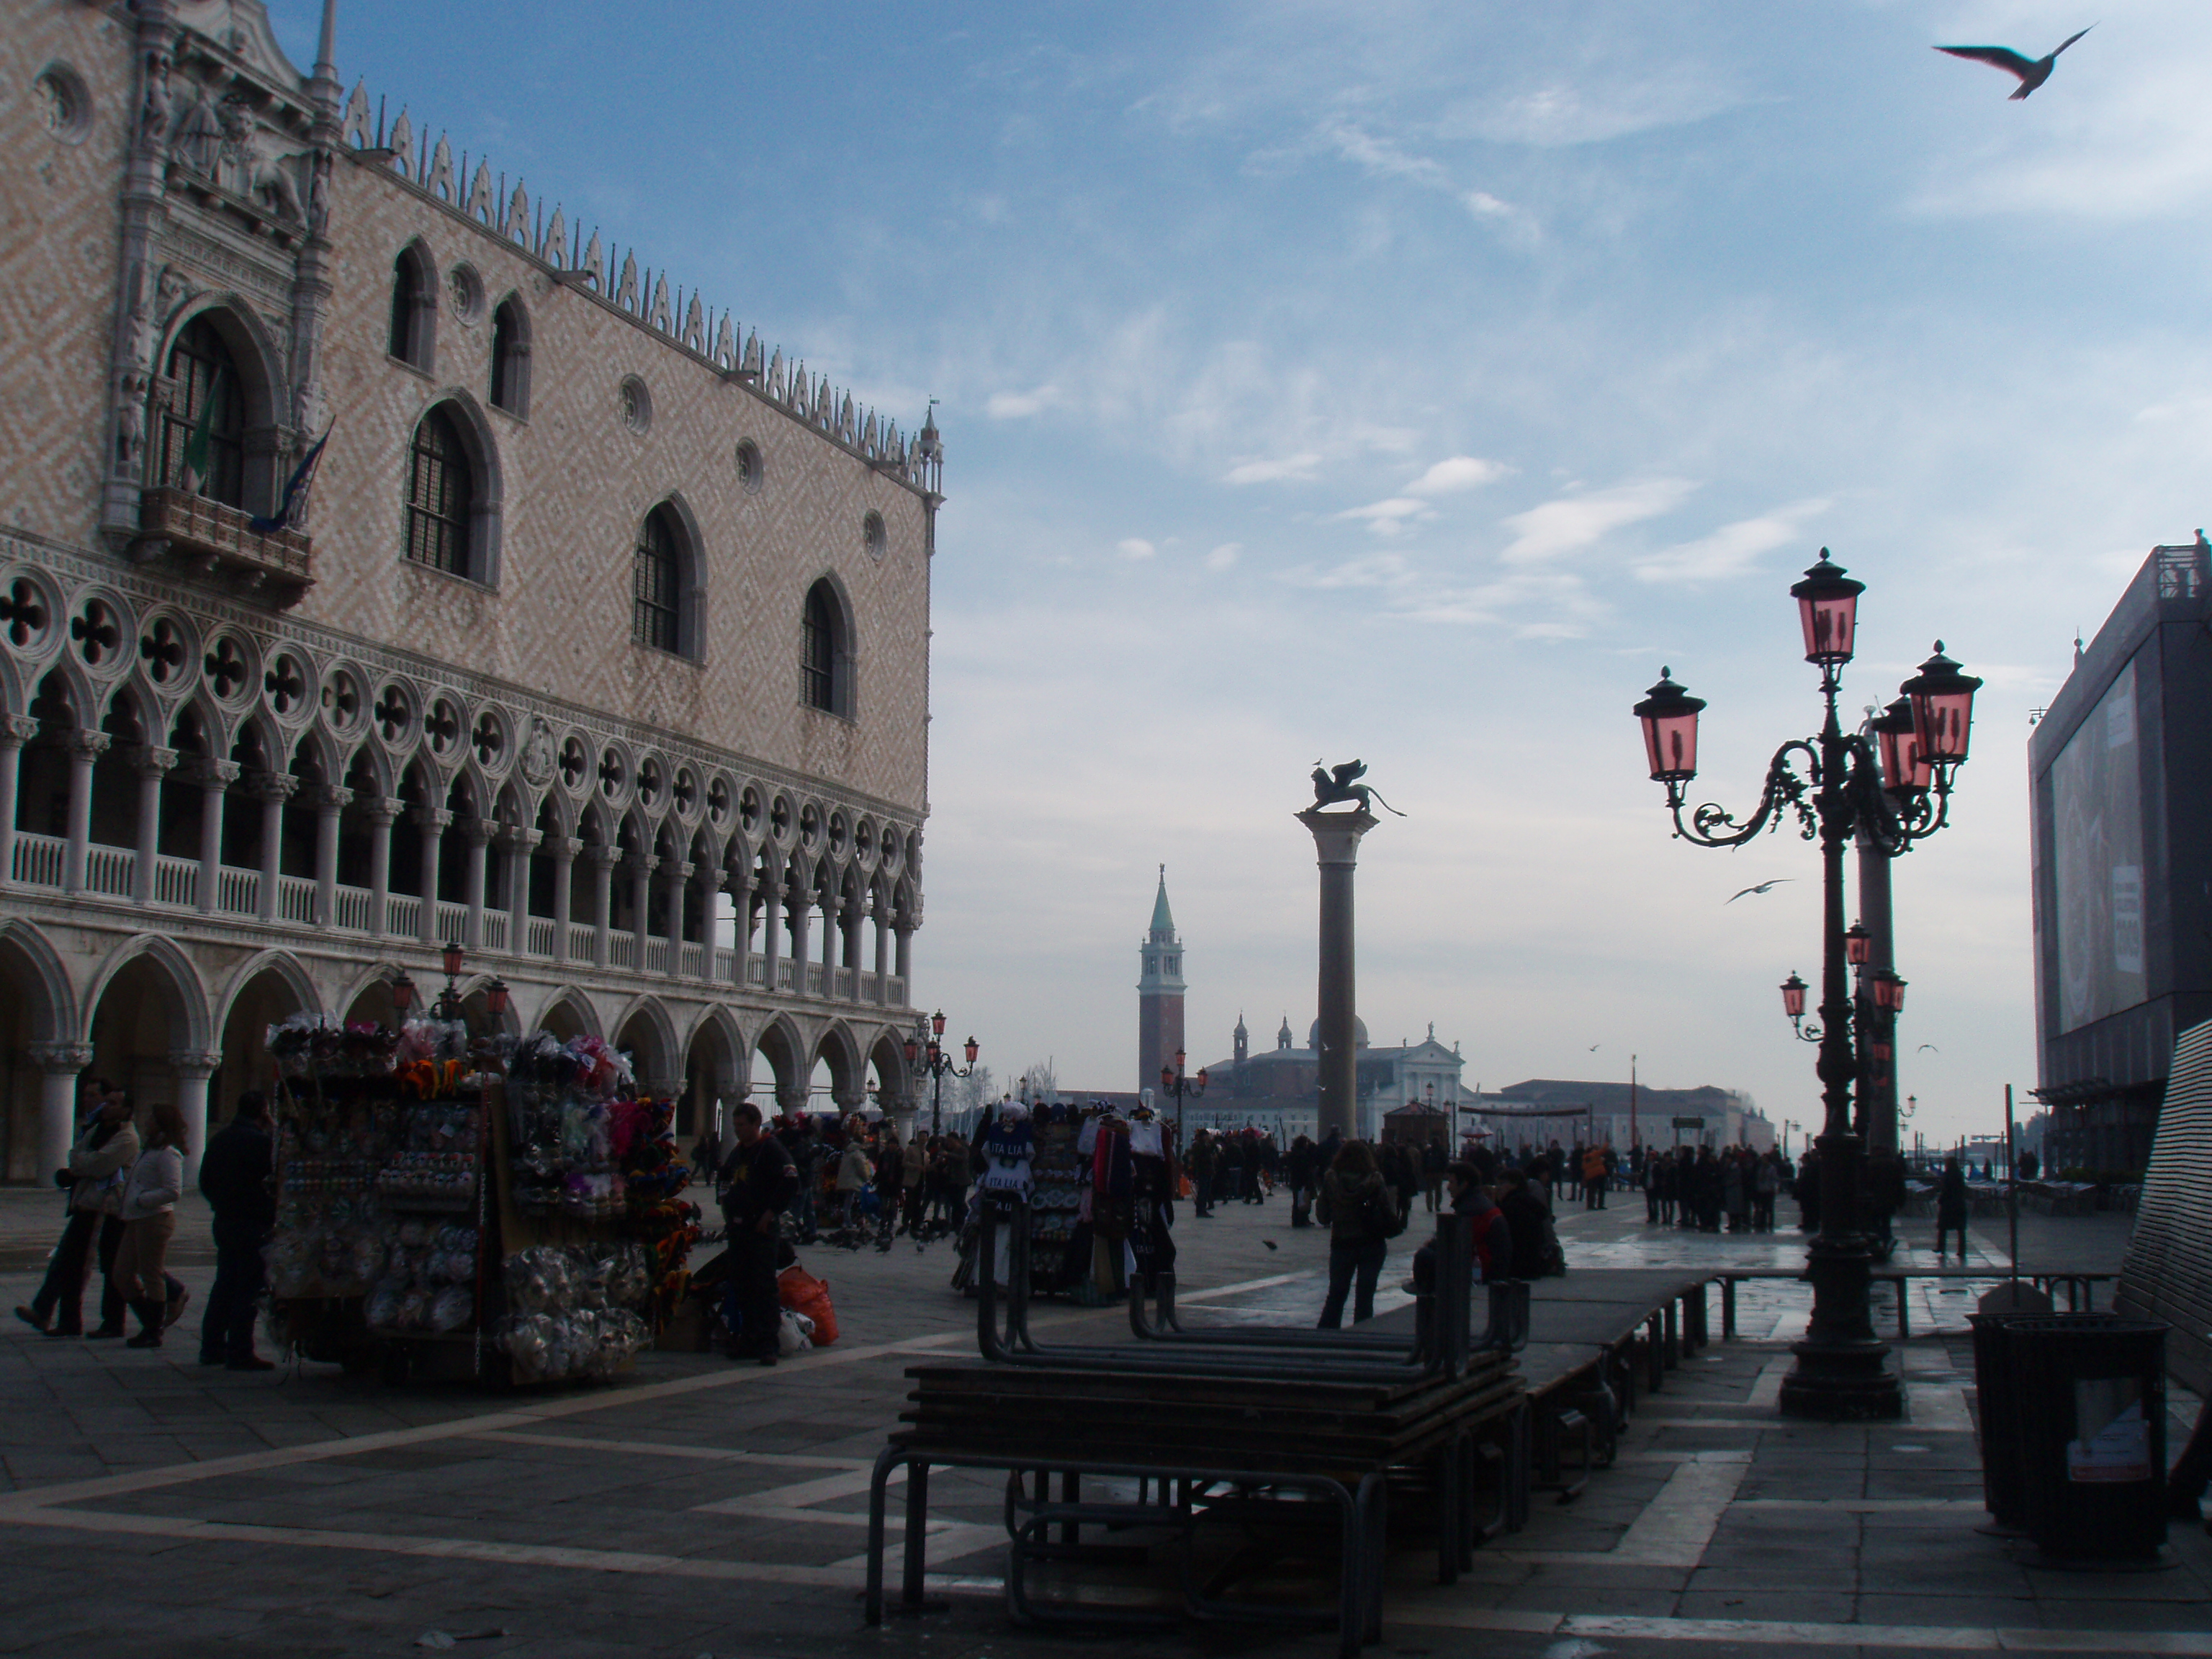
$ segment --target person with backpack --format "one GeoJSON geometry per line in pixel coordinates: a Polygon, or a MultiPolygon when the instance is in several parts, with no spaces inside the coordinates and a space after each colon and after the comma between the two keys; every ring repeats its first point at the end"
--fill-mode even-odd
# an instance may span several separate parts
{"type": "Polygon", "coordinates": [[[1372,1149],[1364,1140],[1346,1139],[1322,1179],[1319,1204],[1321,1217],[1331,1228],[1329,1282],[1318,1328],[1340,1329],[1347,1292],[1352,1295],[1354,1323],[1372,1318],[1375,1291],[1388,1252],[1388,1241],[1402,1228],[1402,1216],[1378,1168],[1372,1149]]]}

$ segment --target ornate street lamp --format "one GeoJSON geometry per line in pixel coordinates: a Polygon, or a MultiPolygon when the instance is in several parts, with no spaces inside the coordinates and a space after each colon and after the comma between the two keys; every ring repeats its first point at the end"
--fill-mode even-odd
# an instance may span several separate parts
{"type": "MultiPolygon", "coordinates": [[[[1704,704],[1672,681],[1670,670],[1633,710],[1642,724],[1651,778],[1664,784],[1676,836],[1707,848],[1739,847],[1794,814],[1804,837],[1820,842],[1823,868],[1823,940],[1818,1025],[1804,1025],[1806,985],[1794,972],[1782,987],[1785,1012],[1804,1040],[1817,1042],[1825,1121],[1814,1146],[1820,1154],[1820,1231],[1809,1247],[1808,1273],[1815,1290],[1812,1320],[1780,1395],[1785,1414],[1828,1419],[1896,1418],[1903,1410],[1899,1379],[1886,1369],[1887,1346],[1873,1334],[1869,1303],[1871,1253],[1859,1221],[1863,1138],[1853,1130],[1852,1089],[1868,1090],[1857,1048],[1875,1046],[1855,1031],[1848,978],[1855,949],[1844,922],[1844,851],[1860,836],[1893,857],[1945,825],[1954,771],[1966,760],[1973,693],[1981,684],[1937,649],[1871,732],[1844,734],[1837,718],[1841,670],[1853,657],[1859,583],[1821,550],[1820,558],[1790,590],[1799,606],[1806,659],[1820,669],[1825,720],[1816,737],[1790,740],[1773,753],[1758,809],[1743,823],[1718,805],[1700,805],[1685,817],[1688,784],[1696,774],[1696,719],[1704,704]]],[[[1877,977],[1871,989],[1901,1006],[1902,981],[1888,988],[1877,977]]]]}
{"type": "Polygon", "coordinates": [[[965,1070],[957,1067],[941,1045],[947,1018],[940,1008],[925,1023],[918,1018],[914,1030],[904,1039],[902,1048],[910,1074],[916,1081],[927,1077],[933,1083],[932,1135],[941,1133],[941,1082],[946,1074],[964,1079],[973,1075],[979,1052],[978,1041],[971,1035],[964,1043],[965,1070]]]}
{"type": "Polygon", "coordinates": [[[1160,1073],[1160,1083],[1164,1098],[1171,1096],[1176,1103],[1176,1137],[1178,1148],[1183,1144],[1182,1101],[1187,1095],[1194,1097],[1203,1097],[1208,1080],[1207,1072],[1203,1066],[1194,1082],[1185,1078],[1186,1051],[1180,1048],[1175,1052],[1172,1066],[1163,1064],[1160,1073]]]}
{"type": "Polygon", "coordinates": [[[434,1017],[443,1020],[455,1020],[463,1018],[462,1006],[456,982],[465,963],[465,951],[458,942],[448,942],[442,949],[442,967],[447,977],[447,984],[434,1011],[434,1017]]]}
{"type": "Polygon", "coordinates": [[[409,1009],[414,1005],[417,987],[403,969],[390,982],[389,990],[397,1018],[404,1024],[409,1009]]]}

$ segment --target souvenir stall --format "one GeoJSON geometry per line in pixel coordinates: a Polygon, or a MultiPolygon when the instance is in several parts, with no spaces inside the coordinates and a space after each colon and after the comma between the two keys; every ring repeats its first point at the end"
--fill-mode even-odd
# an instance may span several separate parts
{"type": "Polygon", "coordinates": [[[430,1376],[504,1384],[606,1376],[627,1364],[669,1316],[686,1286],[685,1260],[698,1236],[697,1209],[679,1197],[690,1175],[673,1146],[672,1102],[636,1099],[626,1060],[592,1038],[564,1045],[548,1035],[472,1041],[450,994],[431,1015],[387,1026],[296,1015],[268,1033],[277,1075],[276,1224],[269,1250],[272,1334],[307,1358],[380,1370],[390,1381],[430,1376]]]}
{"type": "MultiPolygon", "coordinates": [[[[1032,1119],[1012,1105],[978,1136],[985,1166],[970,1199],[994,1191],[1024,1190],[1029,1196],[1032,1294],[1066,1294],[1086,1305],[1096,1304],[1124,1292],[1132,1265],[1147,1272],[1173,1264],[1173,1245],[1168,1231],[1176,1170],[1170,1133],[1146,1107],[1127,1118],[1103,1105],[1089,1109],[1039,1104],[1032,1119]]],[[[980,1230],[972,1200],[952,1280],[954,1289],[973,1291],[980,1230]]]]}

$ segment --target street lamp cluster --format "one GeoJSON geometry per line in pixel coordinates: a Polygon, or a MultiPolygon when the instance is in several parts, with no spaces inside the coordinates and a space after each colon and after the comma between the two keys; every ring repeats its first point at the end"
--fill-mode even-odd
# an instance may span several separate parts
{"type": "Polygon", "coordinates": [[[1901,1009],[1905,982],[1886,968],[1872,968],[1871,935],[1844,927],[1843,854],[1856,838],[1893,858],[1946,825],[1955,769],[1966,760],[1973,695],[1982,684],[1944,654],[1942,643],[1865,731],[1845,734],[1838,718],[1841,670],[1854,656],[1856,603],[1865,585],[1849,577],[1825,550],[1790,592],[1798,602],[1806,659],[1819,668],[1826,716],[1817,736],[1785,742],[1771,757],[1759,805],[1746,822],[1711,803],[1684,815],[1689,782],[1696,776],[1698,714],[1706,705],[1672,680],[1670,669],[1632,710],[1641,722],[1651,778],[1664,784],[1676,836],[1706,848],[1739,847],[1794,813],[1804,838],[1820,842],[1823,862],[1823,942],[1818,1025],[1803,1029],[1807,984],[1793,972],[1782,987],[1785,1011],[1805,1041],[1818,1042],[1824,1117],[1819,1150],[1820,1231],[1808,1252],[1815,1302],[1807,1339],[1794,1347],[1797,1363],[1782,1385],[1781,1408],[1790,1415],[1835,1419],[1892,1418],[1902,1414],[1899,1380],[1884,1367],[1887,1348],[1873,1335],[1869,1303],[1871,1256],[1859,1206],[1863,1140],[1853,1126],[1852,1087],[1859,1089],[1863,1127],[1871,1082],[1866,1063],[1887,1045],[1855,1026],[1848,972],[1856,966],[1866,978],[1870,1002],[1886,1018],[1901,1009]]]}
{"type": "Polygon", "coordinates": [[[1178,1146],[1182,1140],[1182,1101],[1186,1097],[1203,1097],[1208,1080],[1207,1070],[1202,1066],[1194,1081],[1186,1078],[1184,1071],[1187,1058],[1186,1050],[1179,1047],[1173,1055],[1173,1065],[1163,1064],[1160,1073],[1160,1082],[1163,1097],[1172,1097],[1176,1103],[1175,1130],[1178,1146]]]}
{"type": "Polygon", "coordinates": [[[941,1082],[947,1074],[963,1079],[973,1075],[979,1052],[979,1042],[971,1035],[964,1043],[965,1070],[956,1066],[950,1054],[944,1051],[942,1042],[947,1018],[941,1009],[930,1017],[926,1027],[919,1018],[914,1030],[903,1040],[903,1054],[910,1074],[918,1079],[927,1077],[933,1082],[932,1135],[941,1133],[941,1082]]]}
{"type": "MultiPolygon", "coordinates": [[[[463,1018],[463,1003],[456,984],[465,960],[465,949],[458,943],[450,942],[442,948],[441,959],[447,982],[436,1004],[429,1011],[432,1018],[453,1021],[463,1018]]],[[[403,1024],[416,1001],[417,987],[404,969],[388,983],[396,1016],[403,1024]]],[[[495,977],[485,986],[486,1007],[495,1023],[504,1016],[511,994],[504,981],[495,977]]]]}

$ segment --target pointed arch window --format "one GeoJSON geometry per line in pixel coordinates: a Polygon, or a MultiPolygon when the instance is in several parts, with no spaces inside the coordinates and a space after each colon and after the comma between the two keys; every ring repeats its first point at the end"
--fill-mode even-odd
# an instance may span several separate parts
{"type": "Polygon", "coordinates": [[[679,652],[681,637],[681,578],[678,532],[665,505],[647,514],[641,526],[634,556],[633,580],[633,639],[638,643],[672,653],[679,652]]]}
{"type": "Polygon", "coordinates": [[[438,289],[435,270],[420,243],[410,243],[397,257],[393,268],[388,349],[391,356],[427,374],[430,372],[434,360],[434,335],[438,289]]]}
{"type": "Polygon", "coordinates": [[[410,447],[406,507],[406,557],[451,574],[473,576],[471,543],[476,492],[471,459],[454,419],[445,407],[432,408],[418,425],[410,447]]]}
{"type": "Polygon", "coordinates": [[[530,346],[527,319],[518,299],[511,295],[495,307],[492,325],[490,399],[492,404],[515,416],[526,417],[528,412],[530,346]]]}
{"type": "Polygon", "coordinates": [[[807,592],[801,619],[800,642],[801,695],[804,705],[850,719],[854,710],[853,624],[842,595],[830,577],[819,579],[807,592]]]}
{"type": "Polygon", "coordinates": [[[238,366],[217,330],[206,317],[189,322],[172,347],[167,370],[173,386],[168,407],[162,412],[156,472],[160,484],[189,490],[238,508],[245,505],[246,397],[238,366]]]}

